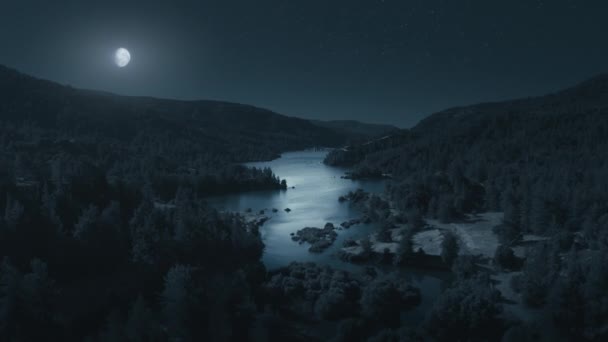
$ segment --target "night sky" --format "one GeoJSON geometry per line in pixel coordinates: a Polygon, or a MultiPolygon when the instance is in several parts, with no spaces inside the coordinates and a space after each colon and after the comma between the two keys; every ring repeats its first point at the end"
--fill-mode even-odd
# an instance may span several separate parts
{"type": "Polygon", "coordinates": [[[152,1],[61,1],[3,0],[0,6],[0,63],[26,73],[78,87],[104,90],[120,94],[185,99],[210,99],[240,102],[268,108],[287,115],[319,119],[353,119],[409,127],[431,113],[452,106],[541,94],[563,88],[608,70],[608,0],[598,0],[233,0],[163,1],[159,5],[152,1]],[[126,68],[120,69],[113,63],[112,54],[119,47],[129,48],[133,59],[126,68]]]}

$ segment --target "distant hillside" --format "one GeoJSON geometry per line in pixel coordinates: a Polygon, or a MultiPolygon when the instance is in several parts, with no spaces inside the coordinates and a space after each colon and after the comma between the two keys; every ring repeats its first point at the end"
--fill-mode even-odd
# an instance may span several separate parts
{"type": "MultiPolygon", "coordinates": [[[[578,116],[596,116],[598,120],[604,120],[603,114],[608,106],[608,74],[603,74],[566,90],[544,96],[491,103],[485,103],[469,106],[452,108],[431,115],[410,130],[406,129],[394,132],[384,139],[378,139],[369,143],[349,146],[348,151],[337,151],[326,160],[331,164],[355,164],[377,152],[384,153],[388,150],[393,150],[398,154],[399,148],[414,142],[426,143],[426,139],[430,139],[431,145],[437,142],[446,143],[458,137],[475,142],[483,133],[494,135],[504,130],[507,124],[520,126],[524,128],[528,123],[543,121],[543,122],[556,121],[562,118],[574,118],[578,116]],[[347,162],[341,162],[344,157],[347,162]]],[[[567,126],[569,121],[564,121],[567,126]]]]}
{"type": "Polygon", "coordinates": [[[183,101],[138,97],[129,97],[94,91],[76,89],[28,76],[0,65],[0,168],[0,182],[36,184],[48,183],[50,175],[60,169],[65,182],[73,184],[102,181],[123,182],[138,188],[147,183],[156,196],[165,199],[172,199],[179,187],[188,187],[206,195],[237,191],[285,187],[269,170],[255,170],[236,165],[241,162],[273,159],[286,151],[322,146],[327,147],[342,146],[360,135],[317,125],[303,119],[285,116],[263,109],[241,104],[210,101],[183,101]]]}
{"type": "Polygon", "coordinates": [[[364,123],[352,120],[335,120],[331,121],[311,120],[312,123],[319,126],[331,129],[344,135],[363,140],[380,137],[394,133],[399,130],[397,127],[389,125],[373,124],[364,123]]]}
{"type": "Polygon", "coordinates": [[[151,135],[188,136],[214,151],[222,154],[229,153],[234,161],[268,159],[283,151],[316,146],[335,146],[343,143],[349,138],[340,132],[315,125],[303,119],[288,117],[266,110],[241,104],[207,101],[180,101],[138,97],[128,97],[99,92],[81,90],[34,78],[0,66],[0,121],[26,123],[63,131],[67,136],[75,127],[80,131],[119,138],[123,141],[129,141],[144,131],[151,135]]]}
{"type": "MultiPolygon", "coordinates": [[[[333,151],[326,159],[326,164],[354,165],[353,178],[379,177],[387,173],[393,175],[386,194],[395,208],[406,214],[403,220],[420,215],[448,224],[451,230],[465,223],[477,222],[483,212],[498,212],[499,223],[484,233],[494,236],[502,245],[497,248],[493,264],[499,264],[504,251],[511,255],[513,247],[521,247],[527,238],[539,239],[534,244],[526,244],[526,251],[517,275],[510,279],[510,286],[523,306],[544,312],[539,320],[551,321],[559,334],[570,340],[607,340],[608,306],[598,309],[597,302],[607,303],[605,287],[608,282],[608,115],[608,75],[601,75],[569,89],[545,96],[509,101],[454,108],[432,115],[410,130],[368,143],[333,151]],[[577,323],[573,323],[572,317],[577,317],[577,323]]],[[[477,243],[485,239],[472,233],[469,238],[477,243]]],[[[543,326],[542,331],[552,330],[543,326]]]]}
{"type": "Polygon", "coordinates": [[[423,120],[416,126],[411,131],[422,132],[432,129],[442,129],[448,126],[461,129],[463,125],[467,125],[494,118],[507,116],[511,114],[524,113],[529,117],[537,118],[546,116],[575,115],[585,110],[601,110],[608,107],[608,74],[602,74],[568,89],[555,93],[543,96],[491,103],[486,103],[470,106],[453,108],[434,114],[423,120]]]}
{"type": "MultiPolygon", "coordinates": [[[[441,213],[450,216],[469,210],[508,210],[513,206],[526,213],[538,210],[539,206],[551,211],[552,219],[564,225],[567,220],[562,214],[591,208],[598,199],[608,202],[607,187],[608,161],[608,75],[602,75],[563,91],[540,97],[454,108],[432,115],[410,130],[404,130],[387,138],[334,151],[327,156],[326,164],[355,166],[354,177],[391,174],[395,180],[390,190],[391,197],[405,209],[417,208],[432,217],[441,213]],[[467,203],[479,189],[485,193],[474,203],[467,203]]],[[[533,229],[530,222],[535,220],[527,216],[521,226],[526,230],[533,229]]],[[[533,228],[539,231],[553,228],[544,226],[533,228]]]]}

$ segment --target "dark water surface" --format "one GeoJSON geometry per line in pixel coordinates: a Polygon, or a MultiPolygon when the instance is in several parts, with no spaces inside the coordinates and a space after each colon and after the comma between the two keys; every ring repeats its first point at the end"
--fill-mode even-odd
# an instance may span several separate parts
{"type": "Polygon", "coordinates": [[[376,223],[356,225],[347,230],[338,231],[338,237],[334,245],[321,254],[309,253],[307,244],[300,245],[292,240],[290,234],[305,227],[323,227],[328,221],[337,226],[342,222],[361,216],[360,212],[350,207],[348,203],[339,203],[339,197],[359,188],[376,193],[382,192],[385,185],[384,181],[354,181],[340,178],[347,169],[325,166],[322,161],[327,151],[301,151],[282,154],[281,158],[268,162],[247,163],[248,166],[259,167],[271,167],[274,173],[288,182],[288,191],[259,191],[211,198],[210,203],[220,210],[237,211],[242,212],[250,208],[255,212],[266,209],[266,213],[270,218],[260,230],[266,247],[262,261],[269,270],[285,266],[294,261],[311,261],[347,270],[353,270],[359,267],[341,261],[336,257],[336,253],[342,245],[344,239],[350,237],[355,238],[364,236],[377,227],[376,223]],[[292,212],[286,213],[284,208],[290,208],[292,212]],[[272,208],[279,209],[277,213],[272,212],[272,208]]]}
{"type": "MultiPolygon", "coordinates": [[[[372,193],[382,193],[386,184],[384,180],[362,181],[354,181],[341,178],[348,169],[326,166],[322,162],[328,151],[299,151],[282,154],[281,158],[268,162],[247,163],[248,167],[270,167],[276,175],[287,181],[289,189],[285,191],[262,191],[237,194],[210,198],[209,203],[220,210],[243,212],[250,207],[255,213],[266,208],[266,214],[271,218],[260,229],[265,247],[263,262],[269,270],[285,266],[294,261],[305,262],[309,261],[332,266],[338,269],[357,272],[362,266],[341,261],[336,255],[346,238],[358,238],[366,236],[378,227],[377,223],[355,225],[348,229],[337,231],[338,237],[334,244],[323,253],[317,254],[308,252],[309,245],[292,241],[290,234],[305,227],[323,227],[328,221],[337,226],[342,222],[361,216],[361,212],[338,200],[339,196],[344,195],[359,188],[372,193]],[[286,213],[284,208],[290,208],[292,212],[286,213]],[[272,208],[279,209],[277,213],[272,212],[272,208]]],[[[426,310],[440,292],[445,274],[407,269],[402,271],[407,279],[420,288],[423,294],[422,305],[408,316],[412,319],[420,318],[422,312],[426,310]]]]}

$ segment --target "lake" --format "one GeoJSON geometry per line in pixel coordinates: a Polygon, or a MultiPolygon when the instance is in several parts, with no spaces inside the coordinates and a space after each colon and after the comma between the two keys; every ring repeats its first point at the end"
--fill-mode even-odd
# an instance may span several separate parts
{"type": "Polygon", "coordinates": [[[261,191],[214,197],[209,200],[210,204],[221,210],[243,212],[249,208],[256,212],[265,209],[270,219],[260,229],[266,247],[264,252],[263,261],[267,268],[271,270],[287,265],[293,261],[308,261],[327,264],[339,269],[354,270],[359,267],[342,261],[336,255],[345,238],[356,238],[365,236],[378,227],[376,223],[355,225],[349,229],[338,231],[338,237],[334,244],[324,252],[319,254],[310,253],[308,244],[299,244],[291,240],[291,234],[305,227],[323,227],[328,221],[337,226],[344,221],[363,216],[360,212],[350,207],[348,203],[339,203],[339,197],[359,188],[375,193],[382,193],[386,182],[381,180],[367,181],[354,181],[341,178],[347,169],[326,166],[322,162],[328,151],[300,151],[285,153],[278,159],[267,162],[246,163],[247,166],[262,168],[270,167],[276,175],[287,181],[288,189],[284,191],[261,191]],[[273,208],[279,209],[276,213],[271,212],[273,208]],[[292,212],[285,212],[286,207],[292,212]]]}
{"type": "MultiPolygon", "coordinates": [[[[270,167],[277,176],[287,181],[288,189],[283,191],[274,190],[243,193],[209,198],[210,204],[220,210],[243,212],[250,208],[255,212],[265,209],[270,219],[260,229],[265,248],[263,262],[270,271],[285,266],[293,262],[313,262],[332,266],[333,268],[356,272],[360,270],[362,266],[341,261],[336,255],[345,239],[364,237],[379,227],[377,223],[355,225],[348,229],[338,230],[338,236],[334,244],[322,253],[317,254],[308,252],[309,245],[292,241],[290,234],[305,227],[323,227],[328,221],[337,226],[342,222],[362,216],[361,212],[351,207],[348,202],[340,203],[337,198],[359,188],[372,193],[382,193],[387,182],[383,180],[358,181],[341,178],[348,169],[328,166],[322,163],[327,151],[306,151],[284,153],[280,158],[267,162],[248,163],[245,165],[259,168],[270,167]],[[271,212],[273,208],[279,209],[276,213],[271,212]],[[290,207],[291,212],[283,211],[290,207]]],[[[447,277],[445,272],[427,271],[416,269],[400,269],[404,276],[422,290],[422,304],[407,314],[409,321],[420,321],[441,290],[447,277]]]]}

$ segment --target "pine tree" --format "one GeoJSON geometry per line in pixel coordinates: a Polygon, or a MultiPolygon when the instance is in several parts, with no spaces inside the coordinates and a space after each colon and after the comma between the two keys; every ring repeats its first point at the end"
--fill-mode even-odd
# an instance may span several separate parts
{"type": "Polygon", "coordinates": [[[438,216],[438,211],[439,205],[438,200],[436,196],[432,196],[430,200],[427,209],[427,213],[425,214],[429,217],[433,218],[437,218],[438,216]]]}
{"type": "Polygon", "coordinates": [[[442,195],[439,200],[438,214],[439,220],[443,223],[448,223],[452,221],[454,217],[453,200],[451,195],[442,195]]]}
{"type": "Polygon", "coordinates": [[[545,199],[541,197],[537,196],[532,200],[532,210],[531,231],[536,234],[543,234],[549,230],[551,223],[551,215],[547,204],[545,199]]]}
{"type": "Polygon", "coordinates": [[[366,257],[372,256],[371,255],[373,251],[372,244],[368,236],[360,240],[360,245],[363,250],[363,255],[366,257]]]}
{"type": "Polygon", "coordinates": [[[134,262],[153,265],[155,259],[154,252],[154,248],[160,238],[152,217],[148,217],[143,223],[143,224],[132,229],[132,257],[134,262]]]}
{"type": "Polygon", "coordinates": [[[77,222],[74,227],[73,235],[76,239],[83,240],[90,238],[97,226],[99,216],[99,212],[97,208],[93,204],[85,209],[79,217],[77,222]]]}
{"type": "Polygon", "coordinates": [[[127,342],[127,337],[125,331],[125,321],[123,316],[119,310],[115,309],[107,316],[106,320],[106,324],[104,330],[100,334],[98,341],[101,342],[127,342]]]}
{"type": "Polygon", "coordinates": [[[154,341],[159,339],[160,332],[158,329],[158,324],[154,319],[153,312],[148,306],[142,295],[140,294],[132,305],[129,311],[125,331],[126,329],[126,334],[130,342],[139,342],[154,341]]]}
{"type": "Polygon", "coordinates": [[[403,264],[407,262],[414,254],[412,238],[412,232],[408,230],[408,231],[401,236],[401,240],[399,241],[395,260],[395,264],[403,264]]]}
{"type": "Polygon", "coordinates": [[[11,336],[15,333],[14,329],[16,328],[18,319],[17,315],[20,302],[21,285],[22,277],[16,268],[11,265],[7,257],[5,257],[0,267],[0,338],[7,341],[11,340],[11,336]]]}
{"type": "Polygon", "coordinates": [[[443,236],[443,240],[441,244],[441,258],[446,264],[451,266],[453,262],[457,257],[459,252],[459,248],[458,239],[454,233],[450,231],[446,231],[443,236]]]}
{"type": "Polygon", "coordinates": [[[105,227],[114,228],[118,230],[121,224],[121,212],[120,203],[116,201],[112,201],[102,212],[99,217],[99,223],[105,227]]]}
{"type": "Polygon", "coordinates": [[[504,219],[504,223],[509,225],[513,227],[519,231],[520,227],[521,214],[520,201],[516,194],[514,190],[508,190],[503,197],[504,219]]]}
{"type": "Polygon", "coordinates": [[[64,228],[61,219],[57,213],[57,194],[50,191],[48,183],[45,182],[43,186],[43,190],[41,199],[42,203],[41,207],[42,215],[47,218],[54,228],[57,233],[63,233],[64,228]]]}
{"type": "Polygon", "coordinates": [[[528,252],[524,265],[522,269],[522,274],[519,285],[522,293],[522,297],[527,305],[534,307],[538,307],[544,304],[547,296],[549,287],[554,281],[559,271],[559,257],[553,249],[547,244],[542,244],[536,246],[528,252]]]}
{"type": "Polygon", "coordinates": [[[188,330],[190,315],[190,305],[192,301],[192,267],[181,265],[174,265],[168,272],[164,279],[164,289],[161,294],[162,311],[168,334],[171,340],[190,341],[190,336],[188,330]]]}
{"type": "Polygon", "coordinates": [[[161,237],[156,225],[156,211],[153,206],[152,202],[144,199],[140,205],[136,210],[129,224],[132,244],[132,260],[137,263],[154,264],[154,248],[159,241],[161,237]]]}
{"type": "Polygon", "coordinates": [[[415,208],[416,209],[409,210],[407,213],[408,227],[414,232],[416,232],[420,230],[425,227],[425,222],[419,209],[415,208]]]}
{"type": "Polygon", "coordinates": [[[22,217],[24,212],[24,208],[19,201],[15,199],[9,194],[7,194],[6,206],[5,207],[4,219],[5,223],[9,229],[15,229],[19,223],[22,217]]]}
{"type": "Polygon", "coordinates": [[[43,332],[35,330],[48,329],[53,323],[53,311],[54,313],[53,303],[57,293],[54,280],[49,277],[47,264],[39,259],[33,259],[30,264],[31,266],[31,272],[24,275],[22,282],[21,301],[23,307],[22,311],[26,319],[27,325],[30,326],[29,333],[35,335],[43,332]]]}
{"type": "Polygon", "coordinates": [[[495,212],[500,210],[500,193],[497,189],[496,185],[493,181],[489,181],[485,186],[485,206],[487,211],[495,212]]]}
{"type": "Polygon", "coordinates": [[[519,225],[519,230],[525,232],[531,230],[532,212],[533,208],[532,207],[533,198],[532,193],[530,182],[527,178],[523,178],[521,186],[521,199],[519,203],[519,213],[520,217],[518,227],[519,225]]]}

